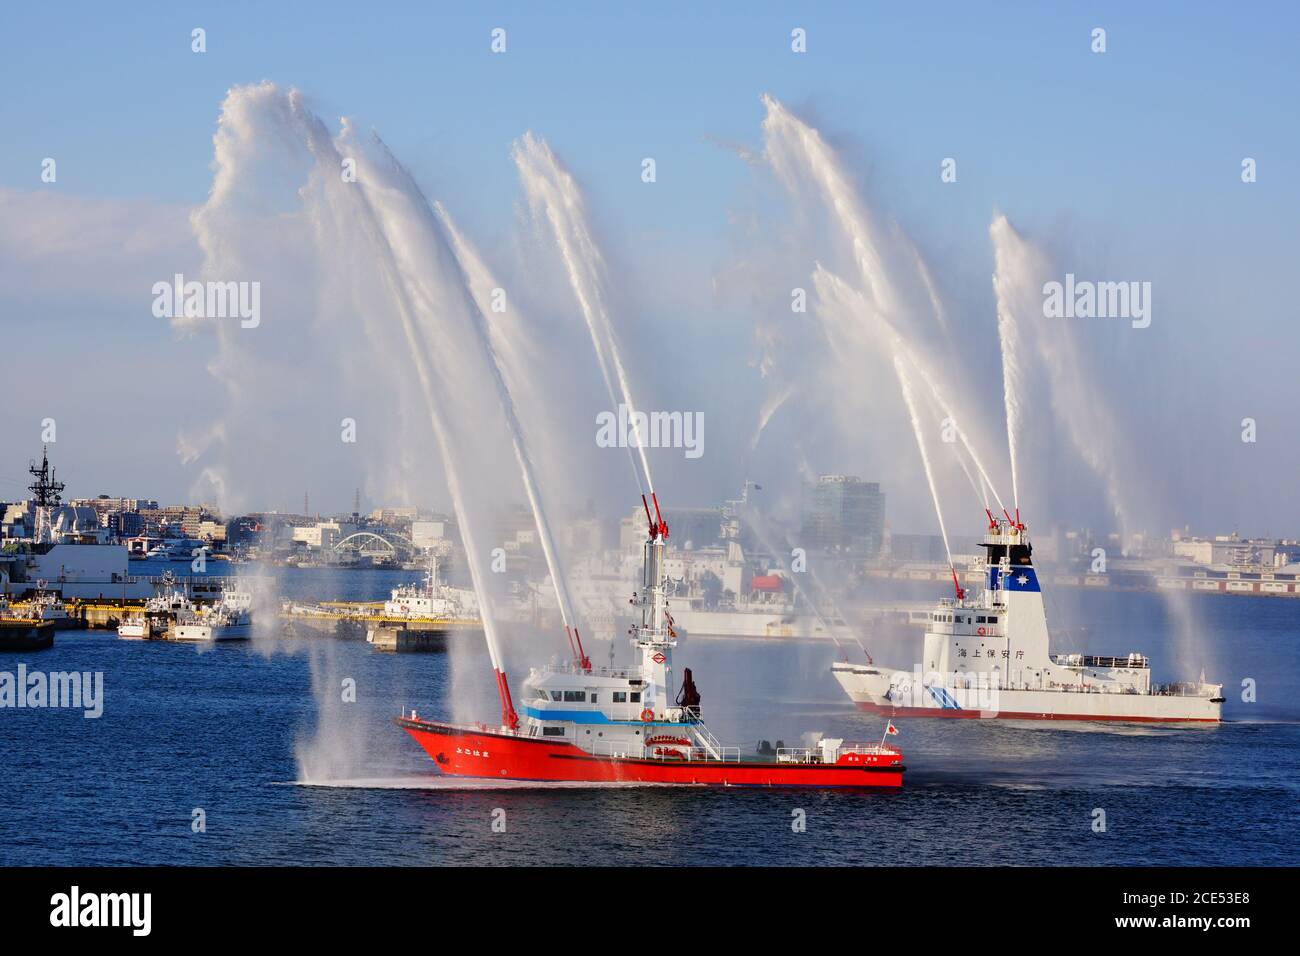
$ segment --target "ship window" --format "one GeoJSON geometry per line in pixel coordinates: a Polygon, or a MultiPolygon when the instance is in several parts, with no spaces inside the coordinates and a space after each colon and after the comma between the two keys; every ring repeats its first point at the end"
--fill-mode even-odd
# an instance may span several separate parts
{"type": "Polygon", "coordinates": [[[638,690],[633,692],[630,692],[629,697],[631,703],[637,703],[641,701],[641,694],[638,690]]]}
{"type": "Polygon", "coordinates": [[[567,690],[563,692],[564,702],[584,702],[586,698],[586,695],[584,691],[573,691],[567,690]]]}
{"type": "Polygon", "coordinates": [[[626,692],[616,691],[612,694],[613,703],[625,703],[627,699],[627,696],[626,692]]]}
{"type": "Polygon", "coordinates": [[[544,726],[542,732],[544,736],[565,736],[565,728],[561,726],[544,726]]]}
{"type": "Polygon", "coordinates": [[[563,700],[561,692],[557,691],[551,691],[551,699],[558,702],[563,700]]]}

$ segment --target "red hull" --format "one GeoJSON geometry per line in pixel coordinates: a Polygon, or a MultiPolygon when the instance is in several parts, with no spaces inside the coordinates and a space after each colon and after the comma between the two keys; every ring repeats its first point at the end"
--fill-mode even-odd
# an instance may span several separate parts
{"type": "Polygon", "coordinates": [[[558,782],[755,786],[868,787],[901,787],[904,770],[899,752],[855,755],[852,763],[820,764],[763,762],[677,761],[596,756],[568,743],[497,732],[488,729],[443,724],[399,717],[395,722],[413,736],[445,774],[482,778],[558,782]]]}
{"type": "Polygon", "coordinates": [[[1058,714],[998,711],[994,717],[982,718],[982,712],[972,709],[926,708],[885,706],[867,702],[855,702],[859,710],[888,717],[911,717],[1002,720],[1010,719],[1025,720],[1103,721],[1133,723],[1220,723],[1220,720],[1200,718],[1175,718],[1111,715],[1058,714]]]}

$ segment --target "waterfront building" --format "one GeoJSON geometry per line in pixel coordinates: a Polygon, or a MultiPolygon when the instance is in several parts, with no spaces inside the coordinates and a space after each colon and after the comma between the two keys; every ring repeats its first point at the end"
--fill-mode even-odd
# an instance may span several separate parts
{"type": "Polygon", "coordinates": [[[802,501],[802,544],[809,549],[847,551],[865,555],[876,555],[880,551],[884,530],[885,498],[878,483],[864,482],[854,475],[824,475],[814,481],[804,483],[802,501]]]}

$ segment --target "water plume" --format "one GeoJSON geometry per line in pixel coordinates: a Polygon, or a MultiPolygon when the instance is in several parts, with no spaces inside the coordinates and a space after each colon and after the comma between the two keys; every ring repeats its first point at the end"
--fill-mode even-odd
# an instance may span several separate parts
{"type": "Polygon", "coordinates": [[[907,408],[921,458],[924,471],[930,490],[949,565],[953,565],[951,551],[937,488],[934,477],[915,400],[913,395],[911,382],[903,363],[901,356],[895,356],[894,364],[902,395],[907,408]]]}
{"type": "Polygon", "coordinates": [[[859,355],[863,352],[882,352],[891,362],[903,358],[921,379],[931,400],[937,405],[980,475],[984,485],[992,491],[1001,508],[1002,501],[967,432],[959,423],[954,405],[939,384],[938,372],[931,369],[924,348],[913,347],[904,340],[899,330],[874,309],[858,290],[819,263],[814,270],[813,282],[827,327],[827,334],[833,354],[859,355]]]}
{"type": "Polygon", "coordinates": [[[1023,425],[1021,415],[1025,387],[1023,346],[1020,341],[1019,327],[1024,323],[1023,317],[1017,315],[1025,290],[1020,284],[1013,283],[1012,276],[1024,275],[1028,271],[1020,263],[1015,266],[1005,260],[1011,253],[1010,244],[1003,240],[1003,233],[1010,228],[1004,216],[998,216],[990,227],[990,237],[994,245],[996,266],[993,279],[996,302],[997,322],[1003,369],[1003,386],[1013,503],[1019,513],[1018,448],[1023,425]]]}
{"type": "MultiPolygon", "coordinates": [[[[615,406],[625,404],[630,412],[637,409],[618,347],[607,303],[604,260],[594,239],[582,192],[571,174],[560,163],[547,143],[526,132],[513,146],[512,154],[534,216],[548,224],[563,261],[573,291],[587,326],[611,403],[615,406]]],[[[654,488],[643,438],[635,417],[630,415],[635,439],[627,444],[642,495],[653,495],[654,488]]]]}
{"type": "Polygon", "coordinates": [[[1127,536],[1134,512],[1121,484],[1119,474],[1121,435],[1103,396],[1083,367],[1083,354],[1068,323],[1060,322],[1046,329],[1042,303],[1042,286],[1051,276],[1051,265],[1047,257],[1019,234],[1004,216],[998,216],[989,228],[997,265],[993,281],[998,303],[998,326],[1003,339],[1004,371],[1008,434],[1012,443],[1013,473],[1026,426],[1021,412],[1028,386],[1028,352],[1032,349],[1042,364],[1050,406],[1074,449],[1100,481],[1113,513],[1119,522],[1121,536],[1127,536]]]}
{"type": "Polygon", "coordinates": [[[760,408],[756,427],[748,447],[751,453],[756,450],[760,439],[767,426],[776,413],[798,391],[797,383],[790,382],[782,389],[769,395],[760,408]]]}
{"type": "MultiPolygon", "coordinates": [[[[467,505],[462,476],[443,407],[452,404],[445,388],[439,396],[426,355],[447,349],[446,341],[431,342],[430,325],[449,310],[461,316],[472,306],[463,285],[457,288],[437,236],[414,234],[412,227],[424,198],[399,176],[388,179],[378,165],[363,161],[357,190],[351,184],[325,177],[332,189],[341,190],[352,202],[356,220],[369,239],[397,313],[424,399],[429,422],[442,458],[447,487],[460,530],[468,568],[479,603],[486,642],[494,669],[505,672],[489,592],[485,580],[474,516],[467,505]]],[[[342,169],[345,157],[320,121],[299,105],[299,110],[311,149],[326,170],[342,169]]],[[[444,361],[442,380],[452,378],[444,361]]],[[[341,138],[346,142],[350,131],[345,125],[341,138]]]]}
{"type": "Polygon", "coordinates": [[[485,262],[458,229],[443,205],[435,202],[433,209],[464,271],[475,305],[471,317],[482,346],[488,357],[488,364],[510,432],[512,444],[556,596],[558,606],[566,633],[577,624],[566,575],[559,558],[533,461],[530,455],[514,397],[515,393],[523,390],[521,384],[522,376],[517,368],[509,370],[511,381],[507,384],[507,370],[501,355],[509,350],[509,338],[485,318],[490,313],[493,289],[499,288],[485,262]]]}
{"type": "MultiPolygon", "coordinates": [[[[403,481],[427,480],[426,452],[438,458],[465,551],[469,575],[479,599],[486,642],[494,668],[505,670],[482,553],[483,517],[501,471],[489,462],[497,448],[506,448],[499,418],[481,415],[494,399],[471,321],[476,307],[462,271],[409,175],[382,148],[377,151],[358,141],[346,120],[334,137],[297,92],[265,84],[231,89],[225,100],[214,144],[214,184],[208,200],[191,219],[205,257],[205,273],[217,278],[264,274],[269,264],[288,260],[299,268],[275,270],[267,323],[243,336],[219,326],[217,354],[210,369],[228,388],[227,423],[242,429],[213,443],[223,476],[259,458],[240,446],[274,406],[302,402],[316,379],[344,386],[372,385],[376,370],[389,372],[380,412],[361,420],[374,425],[377,441],[361,461],[371,474],[401,474],[403,481]],[[358,170],[354,182],[339,175],[351,163],[358,170]],[[474,473],[473,498],[465,476],[474,473]],[[263,381],[279,386],[268,393],[263,381]]],[[[318,700],[317,733],[299,747],[300,772],[307,778],[356,770],[368,749],[349,737],[329,703],[336,694],[319,676],[331,667],[315,642],[308,642],[318,700]],[[349,741],[350,763],[337,753],[339,740],[349,741]]],[[[275,447],[271,431],[249,443],[252,448],[275,447]]]]}

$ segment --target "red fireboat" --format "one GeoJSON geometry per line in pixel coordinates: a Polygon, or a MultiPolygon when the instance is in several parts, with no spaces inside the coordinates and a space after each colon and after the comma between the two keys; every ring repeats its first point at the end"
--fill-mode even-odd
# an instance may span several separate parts
{"type": "Polygon", "coordinates": [[[649,529],[645,543],[642,582],[632,601],[640,610],[640,622],[630,629],[636,662],[626,667],[594,667],[584,652],[575,627],[572,662],[533,669],[524,683],[520,714],[515,708],[498,656],[491,647],[502,709],[501,726],[449,724],[403,713],[395,722],[413,736],[444,774],[500,780],[553,782],[748,786],[901,787],[904,771],[901,752],[884,740],[897,731],[888,723],[879,744],[845,744],[844,740],[822,737],[807,748],[782,748],[756,759],[742,759],[739,748],[722,746],[702,723],[699,691],[688,667],[677,681],[671,662],[677,636],[666,605],[664,553],[668,529],[652,491],[649,501],[642,496],[649,529]]]}

